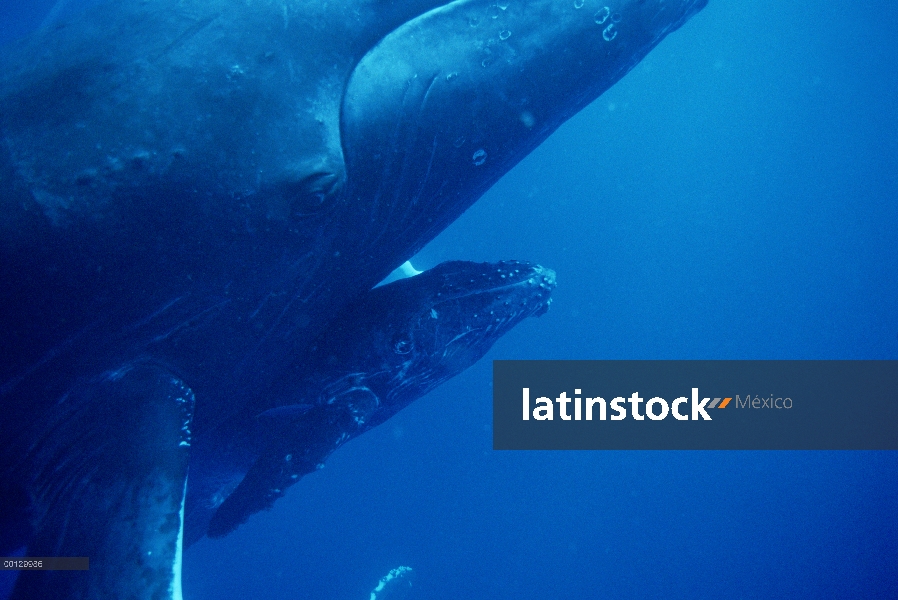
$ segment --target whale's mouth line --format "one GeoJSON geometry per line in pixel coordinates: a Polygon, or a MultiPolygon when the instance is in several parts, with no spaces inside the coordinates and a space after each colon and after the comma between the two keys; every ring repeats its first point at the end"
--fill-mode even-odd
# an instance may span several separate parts
{"type": "Polygon", "coordinates": [[[462,339],[476,334],[479,332],[484,332],[486,328],[482,327],[474,327],[458,334],[450,340],[444,344],[445,347],[443,353],[444,357],[448,353],[451,346],[458,341],[462,339]]]}
{"type": "Polygon", "coordinates": [[[447,297],[443,298],[433,305],[435,309],[442,304],[467,298],[478,295],[494,293],[499,293],[530,284],[535,286],[534,293],[529,296],[535,299],[539,299],[545,293],[551,292],[555,287],[555,278],[554,274],[551,270],[540,267],[530,268],[531,272],[529,276],[510,281],[500,285],[475,289],[475,290],[454,292],[447,297]],[[544,293],[536,293],[539,289],[544,293]]]}

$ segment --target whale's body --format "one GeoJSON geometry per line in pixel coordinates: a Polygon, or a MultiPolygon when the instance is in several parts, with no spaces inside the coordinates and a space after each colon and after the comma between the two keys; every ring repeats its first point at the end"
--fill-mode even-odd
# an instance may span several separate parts
{"type": "Polygon", "coordinates": [[[304,476],[321,467],[332,452],[355,437],[386,421],[400,410],[481,359],[497,339],[526,317],[545,314],[555,282],[554,272],[539,266],[515,261],[481,264],[455,261],[441,264],[413,278],[403,279],[370,291],[338,314],[325,333],[295,360],[271,393],[191,449],[191,484],[188,490],[185,541],[190,544],[204,534],[219,537],[230,532],[256,512],[268,508],[304,476]]]}
{"type": "Polygon", "coordinates": [[[7,513],[30,526],[4,529],[0,549],[27,544],[30,555],[78,551],[78,542],[61,530],[87,532],[95,568],[85,574],[23,574],[18,597],[45,585],[59,597],[146,596],[175,589],[169,556],[175,557],[189,448],[258,404],[343,309],[420,249],[556,128],[628,72],[650,49],[704,6],[707,0],[632,0],[610,3],[582,0],[460,1],[110,0],[34,34],[0,57],[0,344],[5,358],[0,365],[0,486],[7,513]],[[124,571],[117,553],[134,557],[154,552],[144,572],[124,571]],[[166,533],[109,537],[116,521],[166,533]],[[134,511],[133,498],[145,498],[147,489],[168,490],[134,511]],[[98,508],[90,504],[101,495],[108,501],[98,508]]]}

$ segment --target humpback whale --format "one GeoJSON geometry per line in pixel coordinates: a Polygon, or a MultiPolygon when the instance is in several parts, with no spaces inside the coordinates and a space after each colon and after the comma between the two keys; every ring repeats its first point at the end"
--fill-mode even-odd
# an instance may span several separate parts
{"type": "Polygon", "coordinates": [[[198,444],[191,449],[191,483],[188,489],[185,541],[190,544],[206,533],[215,538],[227,534],[255,512],[268,508],[302,477],[321,467],[329,455],[345,443],[389,419],[392,415],[479,360],[499,338],[527,316],[538,316],[546,312],[555,283],[554,271],[514,260],[494,263],[445,262],[417,276],[376,288],[343,310],[332,322],[330,328],[297,357],[269,398],[247,409],[247,415],[233,419],[216,433],[221,442],[198,444]],[[215,485],[235,474],[246,476],[230,494],[223,494],[215,485]],[[211,498],[223,500],[219,507],[211,498]]]}
{"type": "MultiPolygon", "coordinates": [[[[175,560],[189,444],[218,443],[217,430],[247,414],[292,377],[296,362],[324,331],[332,331],[338,314],[421,248],[562,123],[618,80],[661,40],[703,7],[707,0],[521,0],[440,0],[316,2],[309,0],[102,0],[89,10],[37,32],[0,56],[0,293],[0,410],[0,489],[11,513],[27,519],[27,525],[0,533],[0,548],[27,545],[29,554],[78,553],[78,531],[94,565],[85,584],[65,573],[51,575],[56,597],[154,597],[177,594],[175,560]],[[122,522],[134,528],[127,541],[116,534],[122,522]]],[[[237,523],[255,506],[249,502],[222,523],[237,523]]],[[[15,594],[29,598],[24,582],[15,594]]]]}

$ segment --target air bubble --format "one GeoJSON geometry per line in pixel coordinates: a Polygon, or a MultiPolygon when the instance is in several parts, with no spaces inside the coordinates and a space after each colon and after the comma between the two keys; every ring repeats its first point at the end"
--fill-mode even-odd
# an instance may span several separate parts
{"type": "Polygon", "coordinates": [[[454,147],[459,148],[465,143],[466,139],[464,136],[459,136],[461,137],[456,138],[454,142],[453,143],[454,147]]]}
{"type": "Polygon", "coordinates": [[[473,154],[472,159],[475,166],[479,166],[483,164],[486,160],[487,154],[485,150],[479,149],[473,154]]]}
{"type": "Polygon", "coordinates": [[[458,75],[458,73],[456,72],[452,72],[446,75],[446,81],[449,82],[453,81],[453,80],[457,79],[458,75]]]}
{"type": "Polygon", "coordinates": [[[477,16],[472,16],[470,17],[469,18],[469,23],[470,27],[476,27],[478,26],[480,22],[480,18],[477,16]]]}
{"type": "Polygon", "coordinates": [[[579,9],[583,7],[584,5],[584,1],[586,0],[575,0],[574,3],[574,7],[575,9],[579,9]]]}
{"type": "Polygon", "coordinates": [[[508,30],[504,30],[499,33],[499,39],[503,41],[507,40],[511,35],[511,32],[508,30]]]}
{"type": "Polygon", "coordinates": [[[605,23],[608,18],[609,18],[610,14],[610,9],[606,6],[595,13],[594,18],[595,22],[600,25],[605,23]]]}
{"type": "Polygon", "coordinates": [[[604,39],[609,42],[616,38],[618,33],[616,26],[612,23],[605,28],[602,34],[604,39]]]}
{"type": "Polygon", "coordinates": [[[622,17],[619,13],[614,13],[611,17],[611,19],[613,23],[617,23],[621,21],[622,17]]]}

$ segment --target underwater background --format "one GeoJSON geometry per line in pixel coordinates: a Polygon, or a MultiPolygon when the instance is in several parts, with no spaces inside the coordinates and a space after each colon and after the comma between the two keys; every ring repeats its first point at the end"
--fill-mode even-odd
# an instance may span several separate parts
{"type": "MultiPolygon", "coordinates": [[[[711,0],[707,7],[667,39],[618,84],[555,133],[412,261],[419,270],[446,260],[530,259],[557,270],[558,286],[550,312],[517,326],[478,364],[333,455],[323,470],[304,479],[274,506],[222,540],[203,540],[185,553],[184,586],[187,600],[246,598],[365,600],[380,578],[400,564],[414,569],[408,600],[454,599],[637,598],[898,598],[898,452],[493,452],[491,359],[898,359],[898,4],[881,0],[857,3],[756,0],[711,0]]],[[[85,1],[1,0],[0,44],[40,25],[55,4],[72,11],[85,1]]]]}

